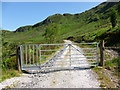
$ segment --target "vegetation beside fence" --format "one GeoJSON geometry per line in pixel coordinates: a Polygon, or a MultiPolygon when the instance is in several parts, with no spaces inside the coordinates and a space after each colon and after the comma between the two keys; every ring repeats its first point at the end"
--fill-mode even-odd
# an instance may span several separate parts
{"type": "Polygon", "coordinates": [[[104,68],[112,71],[112,73],[113,71],[115,75],[118,75],[118,72],[120,75],[120,57],[116,58],[111,59],[113,60],[109,60],[105,61],[105,65],[104,68]]]}
{"type": "Polygon", "coordinates": [[[113,88],[120,88],[120,82],[119,84],[120,78],[119,80],[120,70],[120,47],[108,47],[104,46],[104,41],[101,42],[103,43],[99,46],[101,47],[100,50],[100,57],[101,55],[100,60],[100,65],[103,67],[95,67],[93,70],[97,73],[99,78],[98,79],[100,80],[101,84],[100,86],[102,87],[113,88]]]}
{"type": "Polygon", "coordinates": [[[3,69],[2,72],[2,76],[0,78],[0,82],[1,82],[12,77],[17,77],[22,75],[19,74],[21,73],[14,69],[3,69]]]}
{"type": "Polygon", "coordinates": [[[105,61],[105,63],[103,67],[96,67],[92,69],[97,73],[98,77],[98,81],[99,80],[101,84],[100,83],[100,87],[113,88],[120,88],[119,82],[120,68],[120,56],[119,58],[115,58],[109,61],[105,61]]]}
{"type": "Polygon", "coordinates": [[[12,56],[14,57],[10,57],[2,60],[2,71],[1,69],[2,73],[1,71],[2,76],[0,78],[0,82],[1,82],[7,79],[12,77],[19,76],[20,72],[18,72],[17,67],[16,56],[12,56]]]}

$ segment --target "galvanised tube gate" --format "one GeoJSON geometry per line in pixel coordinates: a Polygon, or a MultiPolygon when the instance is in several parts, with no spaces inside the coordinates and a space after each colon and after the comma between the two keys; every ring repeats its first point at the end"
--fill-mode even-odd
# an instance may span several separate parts
{"type": "Polygon", "coordinates": [[[82,68],[90,67],[93,66],[97,66],[98,64],[98,43],[68,43],[70,44],[67,43],[63,44],[36,44],[20,45],[20,51],[21,65],[21,69],[24,70],[39,70],[56,69],[69,69],[77,67],[82,68]]]}

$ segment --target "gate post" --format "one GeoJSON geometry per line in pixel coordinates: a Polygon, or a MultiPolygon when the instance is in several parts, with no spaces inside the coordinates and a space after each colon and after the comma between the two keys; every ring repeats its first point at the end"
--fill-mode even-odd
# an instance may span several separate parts
{"type": "Polygon", "coordinates": [[[20,55],[20,46],[16,46],[16,54],[17,66],[19,72],[21,72],[21,68],[20,55]]]}
{"type": "Polygon", "coordinates": [[[104,66],[104,40],[103,40],[101,41],[100,42],[100,66],[104,66]]]}

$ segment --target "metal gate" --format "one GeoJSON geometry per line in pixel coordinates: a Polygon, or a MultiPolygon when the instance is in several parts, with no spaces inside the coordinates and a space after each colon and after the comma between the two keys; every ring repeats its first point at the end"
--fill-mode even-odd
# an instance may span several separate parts
{"type": "Polygon", "coordinates": [[[24,70],[39,70],[56,69],[66,69],[81,68],[85,68],[93,66],[97,66],[98,64],[98,43],[68,43],[70,44],[67,43],[63,44],[34,44],[24,45],[20,45],[20,51],[21,65],[21,69],[24,70]]]}

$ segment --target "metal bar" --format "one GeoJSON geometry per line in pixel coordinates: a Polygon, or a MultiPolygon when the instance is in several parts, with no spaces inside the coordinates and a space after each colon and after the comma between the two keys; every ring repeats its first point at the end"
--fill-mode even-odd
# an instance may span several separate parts
{"type": "MultiPolygon", "coordinates": [[[[29,46],[30,45],[30,46],[35,45],[39,45],[41,44],[22,44],[22,46],[27,46],[25,45],[29,46]]],[[[18,46],[20,46],[19,44],[18,46]]]]}
{"type": "Polygon", "coordinates": [[[38,45],[38,61],[40,67],[40,45],[38,45]]]}
{"type": "MultiPolygon", "coordinates": [[[[65,56],[70,55],[82,55],[87,54],[91,54],[95,55],[97,53],[82,53],[80,54],[65,54],[65,56]]],[[[63,55],[64,55],[64,54],[63,53],[63,55]]]]}
{"type": "Polygon", "coordinates": [[[24,67],[28,66],[32,67],[30,66],[37,66],[34,64],[26,64],[28,65],[24,65],[24,67]]]}
{"type": "Polygon", "coordinates": [[[44,51],[58,51],[60,49],[55,49],[57,50],[40,50],[41,52],[44,51]]]}
{"type": "Polygon", "coordinates": [[[41,57],[44,56],[54,56],[52,55],[41,55],[41,57]]]}
{"type": "MultiPolygon", "coordinates": [[[[57,67],[42,67],[41,69],[40,67],[37,66],[31,66],[31,68],[30,67],[24,67],[23,70],[49,70],[49,69],[59,70],[59,69],[75,69],[75,68],[82,68],[81,66],[76,66],[76,67],[75,66],[71,66],[71,67],[58,67],[58,66],[57,67]]],[[[89,65],[88,68],[92,66],[96,66],[96,65],[89,65]]],[[[83,68],[85,67],[83,66],[83,68]]],[[[86,66],[86,65],[85,65],[86,66]]],[[[86,68],[87,68],[87,67],[86,68]]]]}
{"type": "Polygon", "coordinates": [[[33,47],[33,65],[35,63],[34,56],[34,44],[33,47]]]}
{"type": "Polygon", "coordinates": [[[96,48],[81,48],[82,50],[89,49],[95,49],[96,51],[96,48]]]}
{"type": "Polygon", "coordinates": [[[31,48],[29,44],[29,62],[31,65],[31,54],[30,50],[31,48]]]}
{"type": "MultiPolygon", "coordinates": [[[[41,70],[45,70],[46,69],[46,70],[55,69],[55,70],[59,70],[59,69],[75,69],[75,68],[82,68],[82,67],[79,66],[73,67],[72,65],[71,67],[47,67],[47,68],[41,68],[41,70]]],[[[96,66],[96,65],[89,65],[89,68],[90,66],[96,66]]],[[[84,68],[84,67],[83,68],[84,68]]],[[[87,67],[86,67],[87,68],[87,67]]]]}
{"type": "Polygon", "coordinates": [[[52,45],[67,45],[64,43],[60,43],[62,44],[39,44],[43,46],[52,45]]]}
{"type": "MultiPolygon", "coordinates": [[[[71,54],[71,44],[69,44],[69,53],[71,54]]],[[[68,56],[70,57],[69,60],[70,58],[70,66],[71,66],[71,55],[68,56]]]]}
{"type": "MultiPolygon", "coordinates": [[[[72,65],[71,67],[47,67],[45,68],[44,66],[43,68],[40,68],[38,66],[34,66],[30,68],[30,67],[24,67],[23,70],[51,70],[54,69],[54,70],[59,70],[59,69],[71,69],[72,70],[72,69],[74,70],[74,69],[76,69],[76,68],[82,68],[82,67],[79,66],[73,67],[72,65]]],[[[91,67],[91,66],[96,66],[96,65],[89,65],[89,67],[88,67],[89,68],[89,67],[91,67]]],[[[86,67],[86,68],[88,68],[86,67]]],[[[83,68],[84,68],[84,67],[83,68]]]]}
{"type": "MultiPolygon", "coordinates": [[[[53,49],[51,50],[40,50],[43,51],[58,51],[60,49],[54,49],[56,50],[53,49]]],[[[81,48],[82,50],[91,49],[95,49],[96,51],[96,48],[81,48]]],[[[76,49],[72,49],[70,50],[74,50],[76,49]]],[[[65,49],[68,50],[70,49],[65,49]]]]}
{"type": "MultiPolygon", "coordinates": [[[[85,60],[85,61],[88,61],[88,60],[98,60],[95,58],[95,59],[82,59],[83,60],[73,59],[72,61],[84,61],[85,60]]],[[[43,60],[46,60],[46,59],[41,59],[41,63],[43,62],[43,60]]],[[[57,62],[58,61],[59,62],[58,60],[53,62],[57,62]]],[[[60,61],[60,62],[64,62],[64,61],[60,61]]],[[[66,62],[66,61],[65,62],[66,62]]]]}
{"type": "Polygon", "coordinates": [[[24,49],[25,49],[22,45],[22,52],[23,58],[22,56],[23,60],[23,66],[25,64],[25,60],[24,57],[25,59],[24,54],[24,49]]]}
{"type": "MultiPolygon", "coordinates": [[[[82,58],[93,57],[98,57],[96,56],[86,56],[82,57],[71,57],[71,59],[74,58],[82,58]]],[[[65,59],[63,58],[58,58],[60,57],[56,58],[58,57],[54,58],[55,59],[65,59]]],[[[68,59],[67,57],[66,59],[68,59]]]]}
{"type": "MultiPolygon", "coordinates": [[[[78,59],[74,60],[76,59],[70,61],[72,62],[81,61],[98,61],[95,59],[88,59],[76,60],[78,59]]],[[[56,62],[70,62],[69,60],[65,61],[53,61],[56,62]]],[[[42,64],[47,62],[41,62],[41,64],[42,64]]],[[[41,61],[42,61],[42,60],[41,59],[41,61]]]]}
{"type": "Polygon", "coordinates": [[[92,44],[96,44],[97,42],[93,43],[72,43],[73,45],[80,44],[89,44],[87,45],[92,44]]]}
{"type": "Polygon", "coordinates": [[[78,52],[82,53],[79,49],[75,48],[72,44],[71,46],[77,50],[78,52]]]}
{"type": "Polygon", "coordinates": [[[38,55],[37,53],[38,57],[37,55],[38,64],[40,67],[39,62],[39,45],[37,45],[37,51],[38,55]]]}
{"type": "Polygon", "coordinates": [[[25,46],[26,48],[26,65],[27,63],[27,45],[25,46]]]}
{"type": "Polygon", "coordinates": [[[37,52],[38,49],[36,44],[36,65],[38,65],[38,50],[37,52]]]}
{"type": "MultiPolygon", "coordinates": [[[[82,49],[97,49],[95,48],[79,48],[82,49]]],[[[74,50],[76,49],[72,49],[70,50],[74,50]]],[[[73,45],[73,47],[74,47],[74,46],[73,45]]],[[[69,50],[69,49],[68,48],[68,50],[69,50]]]]}
{"type": "MultiPolygon", "coordinates": [[[[61,65],[63,64],[43,64],[45,65],[41,65],[41,67],[50,66],[61,65]]],[[[76,64],[88,64],[97,63],[95,62],[89,62],[85,63],[87,62],[83,63],[78,62],[76,63],[72,63],[73,65],[76,64]]]]}
{"type": "MultiPolygon", "coordinates": [[[[64,56],[75,55],[79,55],[90,54],[94,54],[95,55],[97,53],[83,53],[81,54],[63,54],[64,56]]],[[[54,56],[52,55],[40,55],[43,56],[54,56]]]]}
{"type": "MultiPolygon", "coordinates": [[[[22,44],[23,46],[30,45],[45,45],[43,46],[50,45],[67,45],[67,43],[61,43],[59,44],[22,44]]],[[[73,45],[80,44],[89,44],[87,45],[92,44],[96,44],[97,42],[93,43],[72,43],[73,45]]],[[[20,45],[19,44],[19,46],[20,46],[20,45]]]]}

